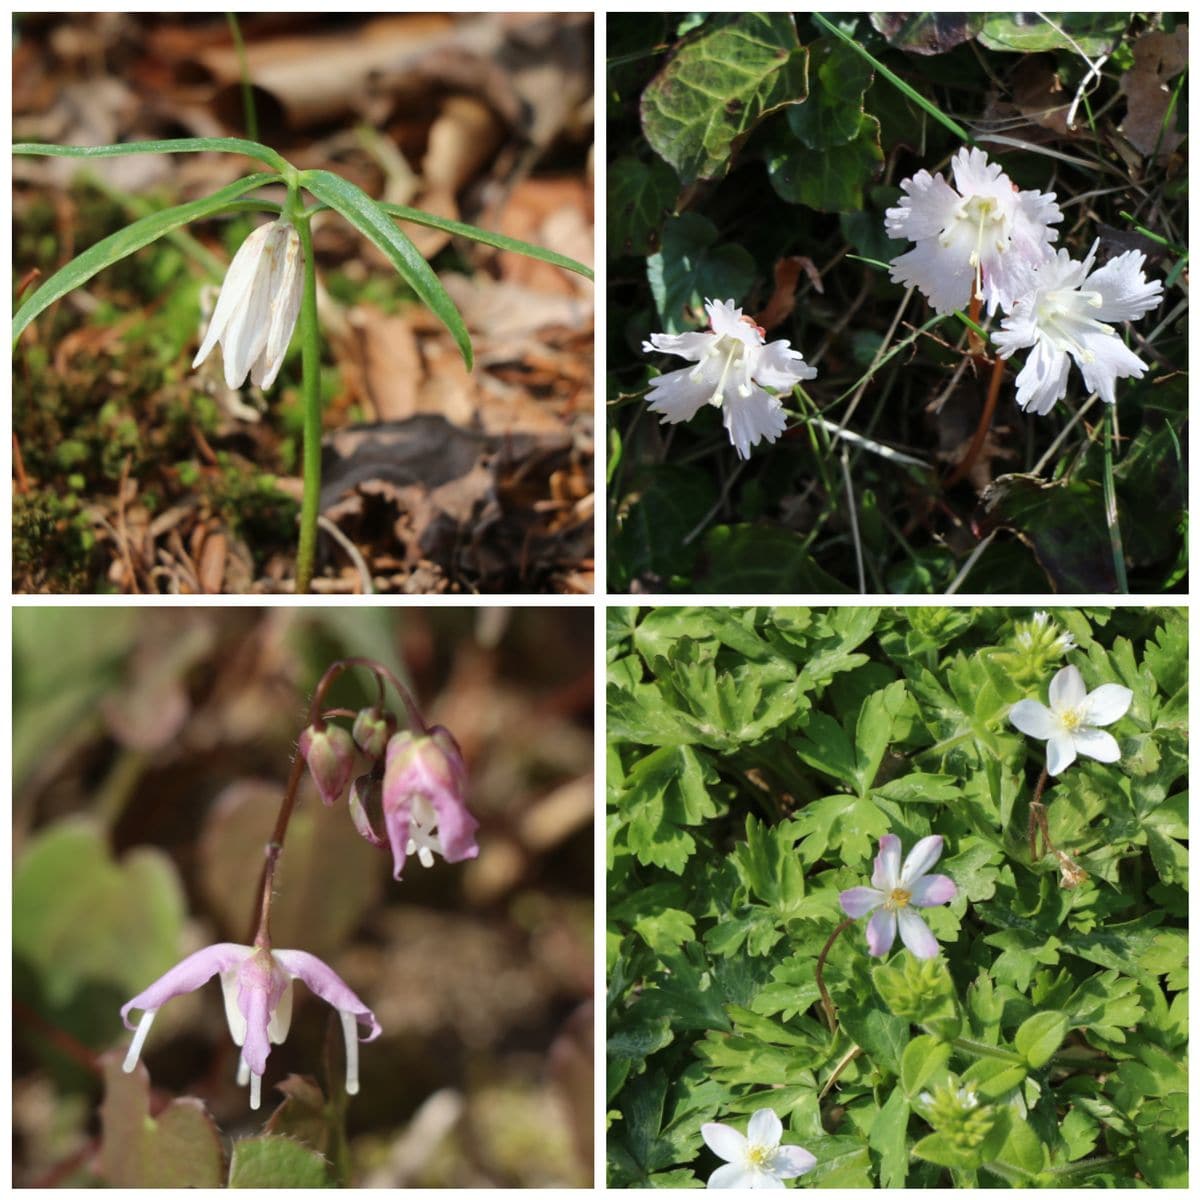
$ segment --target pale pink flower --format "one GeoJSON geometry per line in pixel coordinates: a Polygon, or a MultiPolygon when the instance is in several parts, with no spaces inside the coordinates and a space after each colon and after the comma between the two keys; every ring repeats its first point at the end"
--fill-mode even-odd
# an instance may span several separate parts
{"type": "Polygon", "coordinates": [[[843,891],[839,897],[840,906],[847,916],[855,919],[873,912],[866,933],[869,953],[880,958],[891,950],[898,927],[904,945],[919,959],[930,959],[938,954],[939,946],[931,930],[914,909],[941,905],[953,900],[957,893],[956,885],[948,876],[927,874],[940,856],[943,848],[943,838],[937,834],[919,840],[901,866],[902,845],[898,836],[888,834],[880,838],[871,887],[861,886],[843,891]]]}
{"type": "Polygon", "coordinates": [[[886,231],[890,237],[916,242],[915,248],[892,261],[891,280],[921,290],[937,313],[948,313],[967,308],[975,290],[991,312],[1011,307],[1021,292],[1020,270],[1046,258],[1058,233],[1049,227],[1063,219],[1053,194],[1018,190],[998,164],[989,163],[983,150],[962,148],[950,162],[955,186],[923,169],[900,185],[906,194],[897,207],[886,211],[886,231]]]}
{"type": "Polygon", "coordinates": [[[234,1043],[241,1048],[238,1071],[238,1084],[250,1084],[250,1106],[256,1110],[260,1104],[262,1079],[271,1045],[284,1042],[292,1017],[293,981],[299,977],[313,993],[338,1010],[344,1034],[346,1054],[346,1092],[354,1095],[358,1090],[358,1025],[368,1030],[362,1041],[371,1041],[382,1032],[373,1014],[333,969],[308,952],[223,943],[210,946],[190,955],[122,1007],[121,1016],[127,1028],[134,1029],[127,1014],[134,1009],[143,1011],[122,1069],[132,1073],[158,1010],[173,997],[196,990],[219,973],[224,995],[226,1016],[234,1043]]]}

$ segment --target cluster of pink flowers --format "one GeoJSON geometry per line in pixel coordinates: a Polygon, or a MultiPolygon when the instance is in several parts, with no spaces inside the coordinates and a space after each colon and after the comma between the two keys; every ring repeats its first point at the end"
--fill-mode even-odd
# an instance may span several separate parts
{"type": "MultiPolygon", "coordinates": [[[[418,733],[394,730],[394,719],[374,708],[359,713],[352,732],[320,720],[304,730],[298,744],[324,804],[335,805],[350,784],[358,752],[368,760],[372,769],[354,782],[348,802],[355,828],[373,845],[391,848],[396,880],[411,854],[428,868],[435,853],[454,863],[478,856],[477,822],[465,806],[466,769],[459,747],[450,732],[438,726],[418,733]],[[364,804],[378,798],[388,838],[381,838],[372,827],[364,804]]],[[[220,976],[231,1037],[239,1048],[238,1083],[250,1088],[250,1107],[257,1110],[270,1046],[284,1041],[291,1023],[294,979],[298,979],[339,1013],[345,1040],[347,1094],[358,1091],[358,1041],[371,1041],[382,1032],[374,1014],[330,966],[306,951],[272,949],[267,938],[250,945],[218,943],[191,954],[120,1009],[127,1028],[137,1029],[123,1065],[126,1072],[133,1072],[157,1012],[170,998],[199,989],[214,976],[220,976]],[[142,1012],[136,1027],[128,1019],[132,1009],[142,1012]]]]}

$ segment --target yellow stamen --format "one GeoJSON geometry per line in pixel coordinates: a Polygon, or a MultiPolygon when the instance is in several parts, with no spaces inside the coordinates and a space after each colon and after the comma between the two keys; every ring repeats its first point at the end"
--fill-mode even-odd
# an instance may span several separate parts
{"type": "Polygon", "coordinates": [[[896,911],[907,906],[911,899],[911,892],[902,888],[897,887],[892,890],[885,901],[884,907],[891,911],[896,911]]]}

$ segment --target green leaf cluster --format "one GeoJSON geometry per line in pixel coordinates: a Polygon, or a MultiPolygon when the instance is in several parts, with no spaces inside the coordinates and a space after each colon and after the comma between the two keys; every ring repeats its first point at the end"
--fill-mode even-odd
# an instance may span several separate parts
{"type": "Polygon", "coordinates": [[[707,1120],[742,1127],[756,1108],[772,1107],[785,1122],[785,1139],[816,1154],[819,1164],[797,1186],[1166,1186],[1185,1177],[1187,1000],[1186,613],[1173,609],[1052,609],[1046,618],[1002,608],[658,608],[608,610],[608,1171],[612,1186],[700,1187],[718,1164],[699,1136],[707,1120]],[[1090,686],[1119,681],[1135,694],[1129,713],[1111,728],[1123,751],[1115,765],[1082,760],[1048,784],[1044,794],[1051,837],[1079,874],[1049,853],[1030,859],[1027,812],[1045,748],[1015,732],[1006,715],[1019,698],[1044,699],[1053,673],[1070,661],[1090,686]],[[935,960],[919,963],[898,943],[883,961],[869,957],[861,920],[829,943],[842,917],[838,892],[867,882],[880,835],[893,832],[908,850],[918,838],[939,833],[946,843],[938,868],[957,882],[957,898],[923,913],[943,950],[935,960]],[[830,1032],[816,978],[820,958],[838,1020],[830,1032]]]}

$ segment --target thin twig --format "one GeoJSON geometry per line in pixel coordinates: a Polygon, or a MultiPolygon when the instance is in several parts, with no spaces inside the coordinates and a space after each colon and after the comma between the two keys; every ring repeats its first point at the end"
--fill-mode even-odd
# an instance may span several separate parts
{"type": "Polygon", "coordinates": [[[818,957],[816,967],[816,981],[821,997],[825,1017],[831,1033],[836,1033],[837,1025],[836,1010],[823,978],[824,967],[827,956],[836,940],[844,930],[854,923],[854,918],[846,917],[834,930],[823,947],[818,957]]]}

